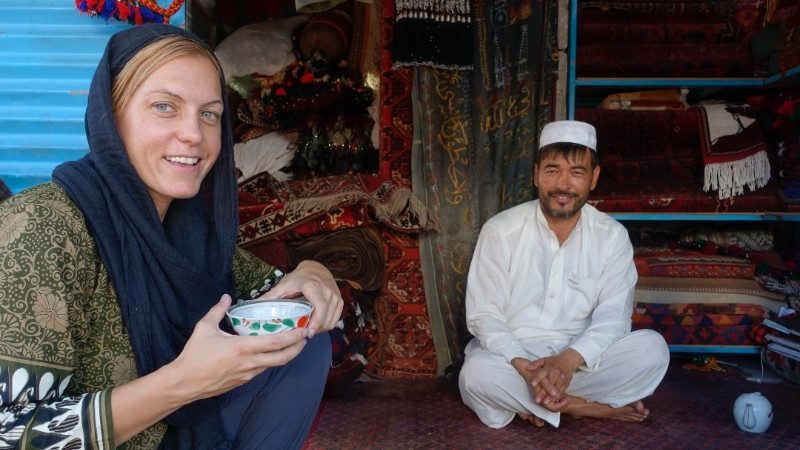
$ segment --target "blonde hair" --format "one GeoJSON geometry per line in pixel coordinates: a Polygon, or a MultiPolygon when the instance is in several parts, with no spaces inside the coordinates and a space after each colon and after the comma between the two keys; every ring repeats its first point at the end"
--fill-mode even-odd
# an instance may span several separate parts
{"type": "Polygon", "coordinates": [[[152,73],[168,62],[176,58],[186,56],[198,56],[207,58],[219,72],[220,80],[224,79],[222,69],[216,57],[202,44],[182,36],[167,36],[144,47],[131,58],[112,82],[111,96],[113,109],[115,115],[119,114],[125,107],[135,91],[152,73]]]}

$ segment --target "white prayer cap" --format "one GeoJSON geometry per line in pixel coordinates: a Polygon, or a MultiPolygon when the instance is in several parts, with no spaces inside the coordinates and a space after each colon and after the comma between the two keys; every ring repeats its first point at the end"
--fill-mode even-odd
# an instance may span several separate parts
{"type": "Polygon", "coordinates": [[[597,152],[597,141],[595,128],[590,124],[584,122],[571,120],[549,122],[542,130],[539,142],[539,148],[555,143],[571,143],[587,147],[596,152],[597,152]]]}

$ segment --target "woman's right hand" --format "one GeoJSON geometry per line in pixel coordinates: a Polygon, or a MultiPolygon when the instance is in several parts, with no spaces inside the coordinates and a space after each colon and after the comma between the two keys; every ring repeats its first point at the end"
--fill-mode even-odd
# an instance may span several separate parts
{"type": "Polygon", "coordinates": [[[231,303],[231,296],[225,295],[197,324],[191,336],[180,355],[172,362],[150,374],[114,388],[111,397],[115,443],[119,445],[182,406],[197,400],[221,394],[245,383],[268,368],[285,364],[297,356],[304,347],[309,330],[305,327],[275,334],[258,336],[239,336],[224,332],[218,327],[231,303]]]}
{"type": "Polygon", "coordinates": [[[286,364],[299,354],[305,344],[309,329],[299,328],[279,333],[257,336],[241,336],[224,332],[219,328],[219,324],[225,317],[225,312],[231,303],[231,298],[226,294],[196,325],[192,335],[179,356],[170,365],[184,381],[188,402],[221,394],[247,382],[268,368],[286,364]]]}

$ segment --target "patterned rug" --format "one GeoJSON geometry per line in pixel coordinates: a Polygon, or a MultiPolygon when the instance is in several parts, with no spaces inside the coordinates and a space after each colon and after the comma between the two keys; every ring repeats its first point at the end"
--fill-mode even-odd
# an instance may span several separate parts
{"type": "Polygon", "coordinates": [[[645,403],[652,415],[643,423],[564,418],[560,428],[536,428],[517,420],[499,431],[485,427],[461,401],[456,383],[452,381],[430,380],[389,380],[356,382],[342,398],[324,400],[304,450],[364,449],[576,449],[777,449],[800,448],[800,438],[796,426],[800,418],[800,387],[796,385],[757,384],[744,379],[736,373],[702,372],[682,368],[689,360],[678,361],[674,357],[665,380],[645,403]],[[738,430],[732,417],[732,405],[740,394],[759,391],[773,404],[774,420],[765,434],[749,434],[738,430]]]}
{"type": "Polygon", "coordinates": [[[796,211],[800,206],[785,203],[778,197],[779,186],[774,182],[753,192],[746,190],[744,194],[731,198],[720,199],[716,192],[704,192],[704,167],[700,123],[696,110],[678,111],[636,111],[577,108],[576,118],[596,125],[603,172],[596,189],[592,192],[589,203],[606,212],[714,212],[718,213],[744,211],[753,212],[796,211]]]}
{"type": "MultiPolygon", "coordinates": [[[[382,231],[386,263],[384,283],[375,305],[379,342],[365,369],[369,374],[382,378],[434,378],[437,372],[435,352],[420,266],[417,234],[404,234],[384,227],[382,231]]],[[[379,178],[389,180],[400,186],[411,188],[412,105],[411,101],[412,73],[409,69],[392,70],[392,46],[395,10],[393,0],[384,0],[382,4],[381,40],[380,149],[379,178]]]]}
{"type": "Polygon", "coordinates": [[[714,140],[710,137],[714,134],[714,128],[722,125],[726,119],[736,121],[741,128],[742,123],[738,117],[727,112],[718,105],[709,105],[689,109],[696,111],[700,125],[701,138],[700,143],[705,166],[704,191],[718,190],[720,200],[762,188],[770,180],[770,165],[765,141],[759,123],[755,121],[736,134],[721,136],[714,140]]]}
{"type": "Polygon", "coordinates": [[[760,323],[768,314],[768,310],[762,306],[746,304],[706,304],[698,303],[676,304],[636,303],[632,320],[632,329],[651,329],[660,333],[670,345],[734,345],[753,346],[758,345],[751,332],[753,326],[760,323]]]}
{"type": "Polygon", "coordinates": [[[436,355],[431,330],[420,267],[418,244],[416,235],[400,233],[384,228],[382,233],[386,262],[384,273],[384,285],[375,303],[375,319],[378,330],[378,343],[368,357],[369,363],[365,369],[369,374],[382,378],[404,378],[408,379],[433,378],[437,374],[436,355]]]}
{"type": "Polygon", "coordinates": [[[366,174],[341,175],[284,181],[280,181],[263,172],[239,183],[239,245],[248,245],[276,237],[303,236],[345,228],[380,223],[396,230],[413,233],[433,227],[433,222],[424,205],[413,196],[410,189],[392,181],[366,174]]]}

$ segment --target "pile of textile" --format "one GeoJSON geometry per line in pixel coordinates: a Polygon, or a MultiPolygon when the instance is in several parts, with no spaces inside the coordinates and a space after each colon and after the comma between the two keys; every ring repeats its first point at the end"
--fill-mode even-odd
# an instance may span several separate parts
{"type": "Polygon", "coordinates": [[[248,25],[239,29],[220,43],[215,50],[224,70],[234,113],[234,131],[236,160],[243,179],[266,170],[280,179],[313,177],[349,173],[375,173],[378,168],[378,153],[375,140],[375,86],[368,86],[360,68],[350,64],[348,57],[353,26],[350,14],[341,8],[312,15],[300,15],[248,25]]]}
{"type": "Polygon", "coordinates": [[[673,225],[633,225],[628,228],[635,250],[635,262],[639,276],[633,322],[633,329],[649,328],[660,332],[671,345],[715,345],[756,346],[761,344],[751,331],[766,318],[774,317],[783,308],[792,306],[791,297],[792,288],[800,279],[797,269],[797,253],[775,244],[775,234],[781,235],[780,227],[775,229],[756,223],[742,226],[735,230],[725,229],[720,224],[689,227],[673,225]]]}
{"type": "Polygon", "coordinates": [[[780,195],[781,185],[773,174],[781,172],[787,164],[779,155],[779,148],[765,137],[759,121],[728,111],[742,106],[734,104],[709,103],[682,109],[647,109],[635,110],[591,108],[577,108],[576,119],[594,124],[597,130],[599,151],[603,173],[589,201],[599,209],[608,212],[764,212],[797,211],[800,206],[784,201],[780,195]],[[720,111],[728,120],[709,120],[708,110],[720,111]],[[720,123],[734,123],[736,128],[719,127],[720,123]]]}
{"type": "MultiPolygon", "coordinates": [[[[598,108],[577,108],[575,118],[595,124],[603,173],[591,201],[601,210],[612,212],[780,212],[800,210],[800,184],[789,180],[800,166],[796,150],[798,133],[785,131],[796,125],[800,114],[795,95],[788,89],[746,98],[728,90],[716,92],[719,97],[709,97],[708,91],[693,89],[664,89],[635,92],[614,92],[597,102],[598,108]],[[773,114],[774,123],[764,116],[773,114]]],[[[800,21],[800,7],[785,1],[759,2],[740,0],[707,1],[701,0],[666,1],[654,0],[580,0],[578,4],[578,43],[576,69],[578,77],[760,78],[770,75],[765,58],[757,53],[766,40],[762,34],[772,26],[780,28],[780,39],[794,39],[792,32],[800,21]]]]}
{"type": "Polygon", "coordinates": [[[393,249],[384,241],[383,230],[388,229],[403,233],[414,233],[434,227],[434,223],[427,210],[411,194],[409,189],[371,175],[349,175],[322,177],[298,180],[280,181],[264,172],[239,183],[239,245],[266,261],[290,272],[303,260],[316,260],[329,268],[338,282],[345,304],[342,319],[337,328],[330,332],[334,351],[326,392],[332,396],[341,395],[347,384],[359,375],[377,349],[378,335],[376,304],[378,297],[390,281],[385,271],[393,249]]]}
{"type": "Polygon", "coordinates": [[[754,40],[767,22],[780,20],[767,5],[790,2],[757,2],[746,0],[709,1],[701,0],[667,1],[653,0],[580,0],[579,5],[579,44],[577,50],[577,74],[584,77],[726,77],[736,74],[740,77],[762,76],[768,72],[765,62],[756,58],[751,49],[754,40]]]}

